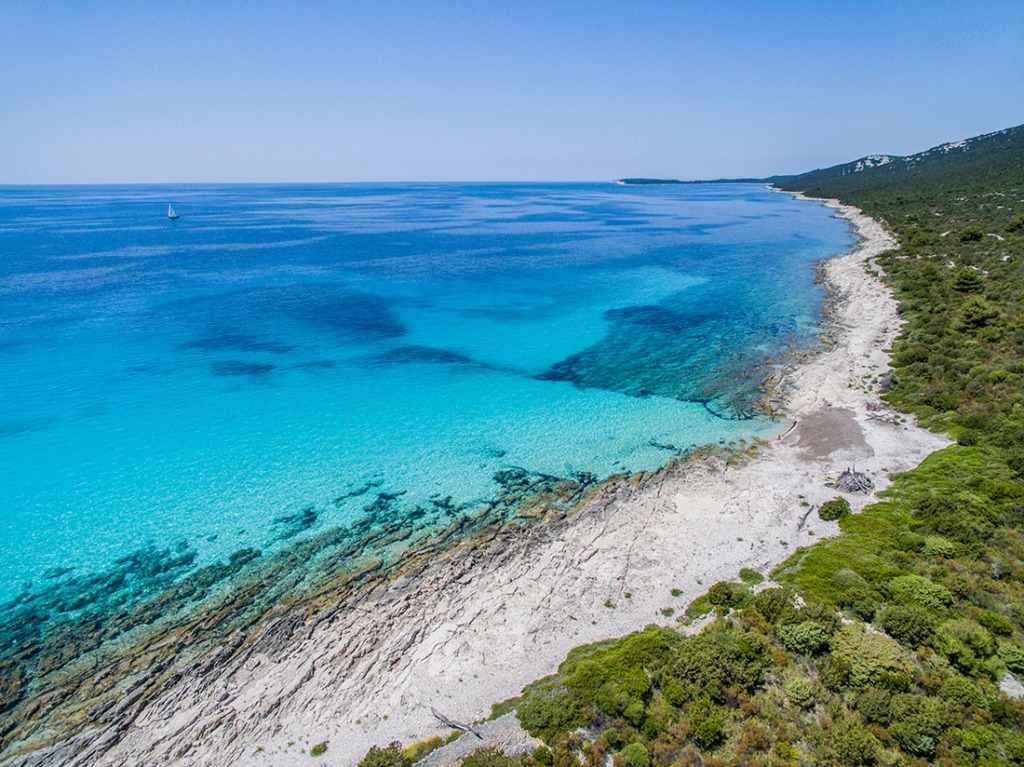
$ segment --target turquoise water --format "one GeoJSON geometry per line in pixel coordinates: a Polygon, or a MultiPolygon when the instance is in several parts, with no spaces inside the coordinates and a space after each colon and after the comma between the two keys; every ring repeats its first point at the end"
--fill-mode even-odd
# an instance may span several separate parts
{"type": "Polygon", "coordinates": [[[748,438],[773,427],[754,407],[767,361],[815,343],[822,290],[814,284],[813,263],[852,244],[846,225],[821,207],[751,185],[621,187],[609,184],[415,185],[0,188],[0,342],[6,370],[0,381],[0,599],[19,598],[102,571],[144,549],[188,551],[181,573],[248,547],[264,552],[364,517],[376,498],[397,513],[449,502],[472,511],[496,494],[495,474],[511,467],[562,478],[658,468],[687,447],[748,438]],[[182,218],[166,219],[168,201],[182,218]]]}

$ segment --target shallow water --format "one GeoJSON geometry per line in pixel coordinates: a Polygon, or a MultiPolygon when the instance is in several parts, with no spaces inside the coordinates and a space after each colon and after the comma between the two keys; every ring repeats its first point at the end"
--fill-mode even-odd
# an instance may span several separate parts
{"type": "Polygon", "coordinates": [[[691,446],[750,438],[773,426],[756,412],[757,389],[770,361],[815,343],[822,290],[814,284],[813,261],[849,248],[848,227],[820,206],[749,185],[622,187],[607,184],[413,185],[0,188],[0,343],[7,373],[0,379],[0,600],[41,591],[105,569],[141,550],[185,550],[174,577],[245,548],[268,552],[310,535],[363,518],[443,505],[478,508],[499,491],[495,474],[510,467],[563,478],[656,468],[691,446]],[[166,219],[168,201],[182,218],[166,219]]]}

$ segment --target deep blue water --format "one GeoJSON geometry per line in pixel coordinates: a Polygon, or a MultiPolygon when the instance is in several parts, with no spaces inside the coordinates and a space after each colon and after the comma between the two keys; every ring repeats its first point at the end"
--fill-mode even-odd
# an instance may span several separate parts
{"type": "Polygon", "coordinates": [[[749,438],[773,426],[753,408],[767,361],[815,343],[822,290],[814,284],[814,260],[846,250],[852,241],[846,226],[821,207],[751,185],[621,187],[609,184],[411,184],[407,185],[0,188],[0,341],[5,371],[0,380],[0,599],[101,570],[145,547],[187,546],[200,566],[246,546],[266,552],[299,537],[357,520],[381,492],[406,509],[448,497],[471,510],[496,493],[495,472],[512,467],[559,476],[654,469],[688,446],[749,438]],[[182,218],[165,217],[171,201],[182,218]],[[304,524],[288,527],[307,508],[304,524]]]}

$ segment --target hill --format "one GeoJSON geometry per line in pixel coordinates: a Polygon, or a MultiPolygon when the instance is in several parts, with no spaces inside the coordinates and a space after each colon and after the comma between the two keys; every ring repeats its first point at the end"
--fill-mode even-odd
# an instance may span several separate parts
{"type": "Polygon", "coordinates": [[[938,195],[950,195],[975,189],[1001,187],[1018,183],[1024,175],[1024,125],[983,135],[943,144],[910,156],[870,155],[848,163],[791,176],[776,176],[766,180],[783,189],[802,191],[813,196],[837,197],[854,204],[872,202],[902,202],[938,195]]]}

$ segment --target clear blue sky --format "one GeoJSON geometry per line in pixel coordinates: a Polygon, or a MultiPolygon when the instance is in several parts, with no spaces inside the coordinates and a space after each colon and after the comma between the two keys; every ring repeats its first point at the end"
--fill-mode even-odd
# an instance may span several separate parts
{"type": "Polygon", "coordinates": [[[0,0],[0,183],[449,180],[595,180],[634,175],[699,178],[796,172],[846,161],[872,152],[908,153],[947,141],[1024,123],[1024,1],[780,0],[693,2],[682,0],[528,0],[272,2],[140,2],[0,0]]]}

